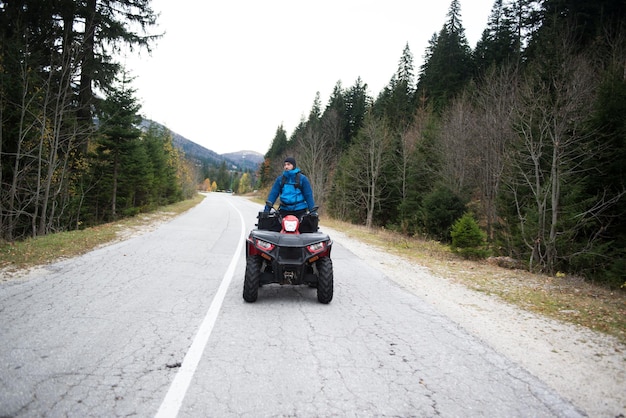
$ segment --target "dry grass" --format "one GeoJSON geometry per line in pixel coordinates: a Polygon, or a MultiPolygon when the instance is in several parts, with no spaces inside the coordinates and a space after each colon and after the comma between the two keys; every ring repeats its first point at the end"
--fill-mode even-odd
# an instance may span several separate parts
{"type": "Polygon", "coordinates": [[[177,215],[195,206],[204,198],[199,194],[192,199],[163,207],[156,211],[149,213],[140,214],[134,217],[81,230],[62,232],[15,242],[0,242],[0,280],[14,273],[39,265],[46,264],[64,258],[73,257],[87,252],[102,245],[125,239],[134,234],[149,230],[160,223],[177,215]]]}
{"type": "Polygon", "coordinates": [[[448,247],[437,242],[407,237],[382,229],[369,230],[363,227],[323,218],[322,223],[327,226],[341,231],[347,235],[429,268],[433,274],[464,285],[475,290],[496,296],[507,302],[533,312],[563,321],[579,325],[617,337],[621,341],[626,343],[626,290],[612,290],[590,284],[579,278],[560,275],[556,277],[534,274],[524,270],[500,267],[491,260],[477,261],[470,261],[459,258],[450,251],[448,247]]]}

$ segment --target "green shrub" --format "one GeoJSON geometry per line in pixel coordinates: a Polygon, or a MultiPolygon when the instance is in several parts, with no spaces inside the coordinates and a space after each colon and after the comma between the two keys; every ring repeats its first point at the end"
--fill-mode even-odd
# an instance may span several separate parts
{"type": "Polygon", "coordinates": [[[462,200],[449,189],[443,186],[438,186],[424,197],[422,208],[422,220],[426,233],[437,240],[444,242],[450,242],[450,237],[449,233],[455,219],[462,215],[465,210],[465,206],[462,200]]]}
{"type": "Polygon", "coordinates": [[[470,213],[466,213],[453,224],[450,233],[452,239],[451,250],[456,253],[467,259],[473,259],[486,258],[488,255],[488,251],[485,246],[486,239],[486,235],[480,228],[478,224],[470,213]]]}

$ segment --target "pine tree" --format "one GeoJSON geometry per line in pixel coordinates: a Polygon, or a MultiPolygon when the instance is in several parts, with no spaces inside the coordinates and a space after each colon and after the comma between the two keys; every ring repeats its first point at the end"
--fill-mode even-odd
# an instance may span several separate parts
{"type": "Polygon", "coordinates": [[[338,119],[340,134],[340,143],[345,143],[350,134],[349,129],[348,111],[347,107],[346,94],[343,89],[341,81],[338,81],[334,87],[326,107],[322,116],[322,118],[327,120],[333,115],[332,117],[338,119]]]}
{"type": "Polygon", "coordinates": [[[231,176],[224,160],[219,167],[217,174],[216,179],[218,190],[227,190],[232,188],[231,176]]]}
{"type": "Polygon", "coordinates": [[[432,103],[435,111],[439,112],[463,89],[473,73],[471,61],[471,51],[466,38],[464,29],[461,21],[459,0],[452,0],[447,16],[448,19],[437,36],[432,38],[426,53],[425,61],[421,69],[418,85],[418,96],[423,96],[427,98],[428,102],[432,103]]]}
{"type": "Polygon", "coordinates": [[[405,192],[408,155],[404,139],[412,124],[415,113],[415,87],[413,57],[408,44],[406,44],[398,64],[398,68],[385,88],[378,97],[373,106],[373,114],[380,119],[384,119],[390,134],[390,142],[387,148],[388,156],[384,158],[385,163],[382,168],[386,181],[384,193],[387,198],[381,200],[380,207],[376,221],[382,224],[396,223],[398,215],[398,207],[406,196],[405,192]]]}
{"type": "Polygon", "coordinates": [[[496,0],[494,4],[488,20],[488,26],[484,31],[473,52],[474,65],[479,76],[483,75],[488,68],[492,66],[497,67],[504,63],[513,59],[517,60],[519,51],[514,23],[511,17],[507,14],[507,10],[503,5],[503,0],[496,0]]]}
{"type": "Polygon", "coordinates": [[[279,170],[276,166],[277,159],[283,158],[288,146],[287,134],[282,124],[277,129],[269,149],[266,153],[264,162],[259,170],[260,172],[259,178],[261,187],[266,187],[272,184],[274,180],[279,173],[279,170]]]}
{"type": "Polygon", "coordinates": [[[134,146],[134,142],[141,136],[141,131],[138,126],[142,118],[137,114],[141,107],[134,95],[135,91],[128,86],[128,81],[124,78],[119,87],[115,86],[111,88],[107,98],[102,104],[99,114],[100,126],[99,130],[100,134],[97,147],[99,156],[105,163],[105,167],[108,167],[111,182],[108,194],[111,202],[110,211],[111,218],[117,218],[117,208],[118,185],[122,171],[122,166],[125,155],[130,153],[134,146]]]}
{"type": "Polygon", "coordinates": [[[140,141],[139,137],[133,140],[127,142],[124,152],[121,156],[119,179],[117,191],[117,201],[118,211],[124,216],[133,216],[150,208],[152,203],[151,196],[151,192],[155,178],[154,173],[154,166],[153,162],[150,158],[147,145],[145,141],[140,141]]]}
{"type": "Polygon", "coordinates": [[[476,259],[485,258],[488,253],[485,247],[486,234],[480,228],[473,216],[469,213],[465,213],[462,217],[455,221],[450,231],[451,241],[451,247],[454,252],[468,259],[476,259]]]}
{"type": "Polygon", "coordinates": [[[265,155],[266,158],[276,158],[281,156],[285,151],[287,147],[287,136],[286,132],[281,124],[277,129],[269,149],[265,155]]]}
{"type": "Polygon", "coordinates": [[[149,204],[153,206],[163,205],[173,203],[182,199],[182,186],[179,182],[176,174],[181,162],[178,153],[179,152],[172,143],[173,139],[172,133],[166,129],[152,123],[142,137],[142,141],[146,146],[152,169],[151,199],[149,204]]]}
{"type": "Polygon", "coordinates": [[[537,9],[537,0],[512,0],[509,5],[504,10],[505,14],[512,23],[515,33],[515,49],[518,62],[524,60],[525,56],[525,51],[533,35],[541,25],[540,15],[537,9]]]}
{"type": "Polygon", "coordinates": [[[74,20],[84,22],[80,27],[84,28],[83,33],[74,33],[73,37],[81,40],[80,84],[78,96],[79,108],[79,119],[90,125],[92,119],[91,110],[95,103],[93,91],[94,84],[105,88],[114,82],[116,74],[120,69],[120,65],[113,60],[113,53],[123,44],[127,45],[132,49],[144,47],[150,49],[151,44],[160,35],[147,35],[145,31],[156,24],[157,16],[150,6],[151,0],[88,0],[74,9],[75,13],[74,20]]]}
{"type": "Polygon", "coordinates": [[[321,111],[321,101],[320,92],[318,91],[317,90],[311,110],[309,114],[308,123],[316,123],[321,117],[322,116],[321,111]]]}
{"type": "Polygon", "coordinates": [[[413,56],[407,43],[400,58],[397,70],[387,86],[379,96],[374,105],[374,111],[376,115],[385,117],[393,130],[400,131],[406,129],[411,123],[415,109],[415,79],[413,61],[413,56]]]}
{"type": "Polygon", "coordinates": [[[579,52],[597,43],[599,39],[605,39],[607,33],[614,33],[623,27],[626,16],[626,2],[613,0],[545,0],[542,4],[542,9],[541,13],[542,23],[537,32],[536,40],[545,41],[544,32],[549,38],[551,33],[568,33],[576,46],[575,52],[579,52]]]}
{"type": "Polygon", "coordinates": [[[355,138],[358,132],[362,127],[364,122],[365,116],[372,102],[371,98],[367,92],[368,85],[359,77],[351,88],[348,89],[345,95],[345,102],[346,124],[347,122],[346,133],[341,140],[343,140],[342,145],[344,149],[348,147],[355,138]]]}

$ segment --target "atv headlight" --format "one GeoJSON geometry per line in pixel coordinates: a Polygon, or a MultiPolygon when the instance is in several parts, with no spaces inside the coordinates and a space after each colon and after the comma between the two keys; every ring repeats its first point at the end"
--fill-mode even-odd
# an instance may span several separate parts
{"type": "Polygon", "coordinates": [[[297,229],[298,225],[298,221],[296,220],[284,220],[283,225],[284,223],[284,228],[286,232],[295,232],[297,229]]]}
{"type": "Polygon", "coordinates": [[[274,244],[258,239],[256,241],[256,246],[261,249],[265,251],[270,251],[274,248],[274,244]]]}
{"type": "Polygon", "coordinates": [[[308,251],[312,253],[313,254],[318,253],[324,250],[326,246],[325,243],[326,242],[320,242],[310,245],[307,246],[308,251]]]}

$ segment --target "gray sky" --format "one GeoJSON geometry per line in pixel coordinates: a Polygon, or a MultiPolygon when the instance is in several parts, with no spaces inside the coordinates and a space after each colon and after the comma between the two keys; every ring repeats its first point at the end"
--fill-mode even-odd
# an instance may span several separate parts
{"type": "MultiPolygon", "coordinates": [[[[155,46],[152,55],[128,56],[125,60],[126,69],[136,78],[133,84],[142,105],[142,114],[190,140],[218,153],[250,150],[266,153],[277,129],[282,123],[289,136],[304,115],[308,115],[318,90],[324,108],[337,81],[341,81],[344,89],[351,87],[359,76],[368,86],[369,94],[375,97],[389,82],[396,70],[405,45],[409,44],[417,74],[429,40],[444,24],[450,4],[449,0],[319,0],[306,2],[295,0],[178,0],[152,0],[153,9],[160,14],[158,31],[166,34],[155,46]]],[[[460,0],[462,20],[470,46],[474,48],[487,22],[494,0],[460,0]]]]}

